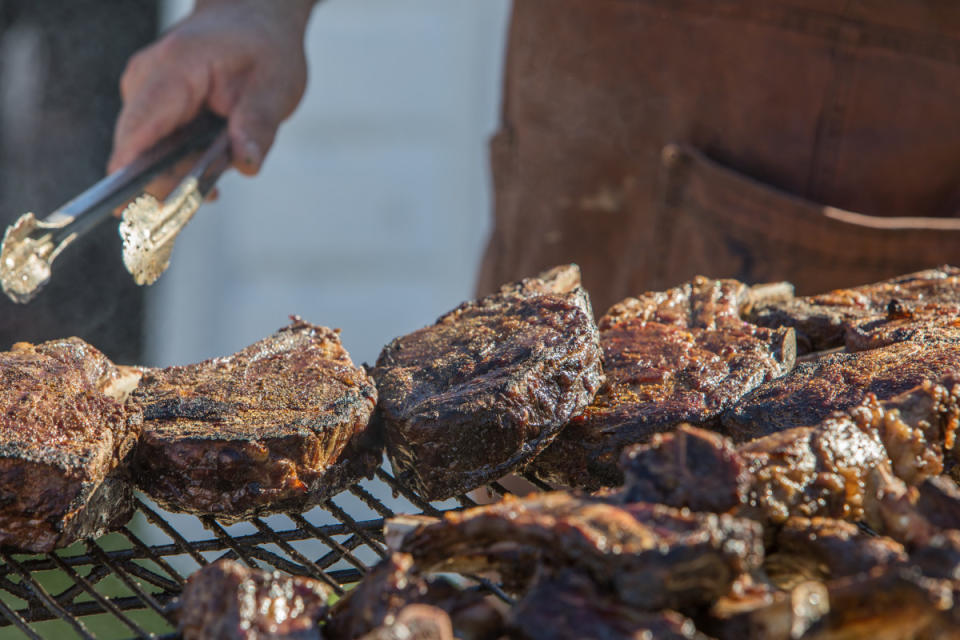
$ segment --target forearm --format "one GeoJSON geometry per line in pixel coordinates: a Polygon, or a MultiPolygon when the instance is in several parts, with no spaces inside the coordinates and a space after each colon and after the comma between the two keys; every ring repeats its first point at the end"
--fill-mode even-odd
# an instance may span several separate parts
{"type": "Polygon", "coordinates": [[[194,11],[220,5],[239,4],[244,3],[250,5],[262,4],[265,9],[274,10],[279,8],[290,16],[292,20],[302,25],[304,29],[309,19],[312,9],[322,0],[195,0],[194,11]]]}

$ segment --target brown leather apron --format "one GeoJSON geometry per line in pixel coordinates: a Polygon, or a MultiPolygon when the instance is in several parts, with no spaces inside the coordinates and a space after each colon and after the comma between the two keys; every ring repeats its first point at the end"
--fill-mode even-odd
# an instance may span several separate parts
{"type": "Polygon", "coordinates": [[[579,262],[598,313],[625,296],[678,283],[696,274],[758,281],[789,280],[804,294],[866,282],[943,263],[960,263],[960,73],[960,4],[949,0],[916,1],[731,0],[515,0],[507,64],[503,128],[491,145],[496,191],[495,223],[478,285],[481,293],[561,262],[579,262]]]}

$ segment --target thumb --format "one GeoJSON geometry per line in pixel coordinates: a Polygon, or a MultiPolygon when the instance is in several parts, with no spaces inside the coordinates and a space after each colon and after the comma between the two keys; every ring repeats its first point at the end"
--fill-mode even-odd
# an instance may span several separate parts
{"type": "Polygon", "coordinates": [[[251,78],[230,115],[228,125],[231,141],[231,149],[234,166],[241,172],[247,175],[254,175],[259,172],[265,157],[272,145],[280,124],[290,113],[274,83],[259,74],[251,78]]]}

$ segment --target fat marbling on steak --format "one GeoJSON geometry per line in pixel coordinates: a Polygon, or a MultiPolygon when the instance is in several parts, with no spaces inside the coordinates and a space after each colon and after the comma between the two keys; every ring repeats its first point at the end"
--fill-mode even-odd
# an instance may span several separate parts
{"type": "Polygon", "coordinates": [[[80,538],[99,535],[125,524],[133,514],[132,494],[123,465],[139,434],[139,416],[123,407],[122,374],[101,352],[76,337],[37,344],[17,343],[11,351],[0,353],[0,545],[41,553],[67,545],[80,538]]]}
{"type": "Polygon", "coordinates": [[[621,484],[623,479],[617,463],[621,451],[628,445],[649,440],[654,434],[674,428],[679,422],[709,426],[756,386],[786,374],[795,363],[795,342],[793,329],[765,329],[740,320],[740,309],[751,293],[745,284],[732,280],[715,280],[699,277],[690,282],[665,292],[653,292],[624,300],[613,307],[599,320],[600,336],[606,380],[593,402],[579,415],[575,416],[554,442],[528,466],[541,479],[554,484],[590,489],[621,484]]]}
{"type": "Polygon", "coordinates": [[[597,331],[586,292],[580,286],[579,270],[571,264],[503,288],[497,293],[465,304],[441,317],[435,324],[396,339],[383,349],[374,372],[380,396],[379,407],[384,423],[388,455],[399,479],[429,499],[447,498],[479,487],[521,465],[549,444],[569,418],[584,408],[592,399],[603,378],[597,331]]]}
{"type": "Polygon", "coordinates": [[[135,478],[138,486],[166,508],[234,520],[265,512],[303,511],[371,472],[380,462],[380,447],[369,424],[376,400],[375,386],[363,369],[354,365],[335,331],[295,319],[291,325],[233,355],[192,365],[146,370],[131,399],[143,412],[144,432],[135,457],[135,478]]]}
{"type": "Polygon", "coordinates": [[[325,584],[317,580],[252,569],[232,560],[224,559],[204,567],[191,575],[180,597],[179,626],[184,640],[264,640],[323,640],[318,623],[327,610],[327,601],[332,592],[325,584]]]}

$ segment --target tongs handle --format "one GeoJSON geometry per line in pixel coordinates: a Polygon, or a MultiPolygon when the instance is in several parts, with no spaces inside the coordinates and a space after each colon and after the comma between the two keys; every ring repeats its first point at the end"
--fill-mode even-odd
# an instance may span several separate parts
{"type": "Polygon", "coordinates": [[[55,223],[60,220],[71,223],[55,234],[54,242],[58,244],[62,239],[59,235],[82,235],[111,215],[113,211],[142,192],[144,187],[158,175],[194,151],[209,146],[216,136],[225,130],[225,120],[210,113],[206,113],[164,138],[129,164],[98,182],[62,206],[45,218],[45,222],[55,223]]]}

